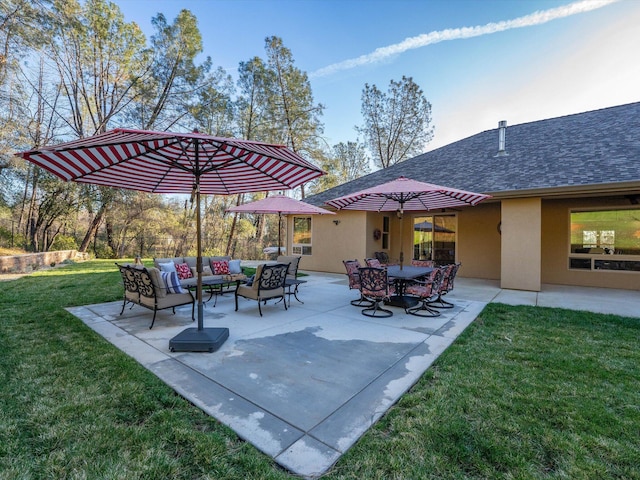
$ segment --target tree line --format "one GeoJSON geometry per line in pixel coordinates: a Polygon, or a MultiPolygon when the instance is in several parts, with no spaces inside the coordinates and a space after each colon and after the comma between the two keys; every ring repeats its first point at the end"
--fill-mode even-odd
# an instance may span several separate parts
{"type": "MultiPolygon", "coordinates": [[[[116,4],[103,0],[2,0],[0,10],[0,246],[11,244],[33,252],[73,248],[102,257],[119,258],[136,254],[162,256],[187,254],[195,248],[194,205],[187,199],[98,186],[62,182],[45,171],[14,156],[15,152],[98,134],[117,127],[162,131],[189,131],[282,144],[322,167],[328,174],[294,192],[300,199],[370,172],[370,163],[381,169],[420,153],[432,136],[431,107],[420,88],[408,77],[392,82],[386,94],[373,85],[365,85],[362,94],[363,125],[355,130],[361,138],[328,146],[321,117],[326,106],[315,101],[307,74],[295,66],[293,54],[276,35],[265,38],[264,54],[239,63],[236,80],[205,55],[197,19],[189,10],[183,10],[171,22],[160,12],[152,18],[153,33],[148,39],[135,22],[127,22],[116,4]]],[[[259,258],[263,246],[276,244],[277,217],[227,214],[226,208],[264,197],[267,193],[205,197],[203,202],[204,248],[208,254],[227,254],[247,258],[259,258]]]]}

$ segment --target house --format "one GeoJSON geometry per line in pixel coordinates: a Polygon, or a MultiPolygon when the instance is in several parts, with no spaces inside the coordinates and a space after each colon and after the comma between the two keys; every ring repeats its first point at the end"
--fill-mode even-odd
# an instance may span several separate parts
{"type": "Polygon", "coordinates": [[[403,222],[388,212],[339,211],[336,216],[293,217],[289,219],[289,246],[293,252],[304,255],[304,269],[344,273],[343,259],[363,259],[384,250],[393,258],[405,251],[405,263],[412,258],[432,258],[442,263],[457,261],[463,263],[458,276],[499,280],[502,288],[539,291],[542,283],[632,289],[640,289],[640,102],[630,104],[511,126],[501,121],[498,128],[482,132],[307,198],[306,202],[320,206],[326,201],[404,176],[417,180],[492,195],[491,199],[476,206],[425,212],[405,212],[403,222]]]}

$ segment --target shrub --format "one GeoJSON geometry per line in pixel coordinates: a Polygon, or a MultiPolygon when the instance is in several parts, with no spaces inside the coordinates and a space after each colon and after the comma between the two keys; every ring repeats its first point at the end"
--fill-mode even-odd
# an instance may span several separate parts
{"type": "Polygon", "coordinates": [[[50,249],[51,251],[62,250],[78,250],[78,245],[76,240],[74,237],[66,235],[57,235],[54,240],[52,244],[50,249]]]}

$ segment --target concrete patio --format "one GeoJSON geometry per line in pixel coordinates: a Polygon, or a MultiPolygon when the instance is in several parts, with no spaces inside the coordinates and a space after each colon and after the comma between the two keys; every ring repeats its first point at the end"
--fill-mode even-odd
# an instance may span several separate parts
{"type": "Polygon", "coordinates": [[[436,318],[418,318],[396,308],[391,318],[368,318],[348,302],[359,295],[348,289],[345,275],[310,273],[300,290],[301,305],[292,297],[291,308],[286,312],[282,303],[269,302],[263,309],[264,317],[259,317],[257,302],[241,299],[239,311],[235,312],[232,292],[219,298],[215,307],[211,301],[205,308],[204,327],[229,327],[230,337],[215,353],[171,353],[168,348],[169,339],[191,326],[190,307],[178,308],[175,316],[169,311],[159,312],[153,329],[149,330],[151,311],[136,306],[119,315],[122,302],[76,307],[68,310],[117,347],[135,359],[187,399],[226,425],[289,471],[307,478],[314,478],[323,474],[410,388],[435,360],[477,316],[488,302],[560,307],[640,317],[640,295],[636,292],[545,285],[540,293],[501,290],[496,282],[460,278],[448,298],[456,306],[436,318]]]}

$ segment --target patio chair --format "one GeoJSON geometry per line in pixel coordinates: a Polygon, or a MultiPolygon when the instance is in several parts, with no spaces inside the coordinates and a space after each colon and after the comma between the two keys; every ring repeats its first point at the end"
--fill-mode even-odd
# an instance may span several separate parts
{"type": "Polygon", "coordinates": [[[375,268],[384,268],[384,267],[380,261],[376,258],[365,258],[365,262],[368,267],[375,268]]]}
{"type": "MultiPolygon", "coordinates": [[[[345,266],[347,273],[349,285],[349,289],[352,289],[360,291],[360,287],[359,270],[361,266],[358,260],[344,260],[343,263],[345,266]]],[[[354,300],[350,301],[351,305],[362,307],[371,307],[375,303],[367,299],[361,294],[359,299],[354,300]]]]}
{"type": "Polygon", "coordinates": [[[289,264],[285,286],[287,290],[287,295],[289,298],[289,307],[291,303],[291,294],[300,303],[304,303],[298,297],[298,291],[299,285],[306,282],[306,280],[301,280],[297,278],[299,266],[302,256],[285,256],[281,255],[277,257],[277,263],[289,264]]]}
{"type": "Polygon", "coordinates": [[[457,263],[444,266],[445,270],[441,286],[438,292],[438,296],[435,300],[428,302],[428,306],[435,308],[453,308],[455,304],[445,301],[442,297],[454,289],[454,281],[461,263],[457,263]]]}
{"type": "Polygon", "coordinates": [[[360,287],[361,295],[366,299],[372,302],[372,306],[367,308],[363,309],[361,313],[366,316],[373,317],[389,317],[393,315],[393,311],[381,308],[381,304],[395,293],[395,288],[390,284],[386,269],[382,268],[363,267],[359,269],[360,287]]]}
{"type": "Polygon", "coordinates": [[[433,268],[435,266],[435,262],[432,260],[419,260],[413,259],[412,258],[411,263],[412,266],[425,267],[433,268]]]}
{"type": "Polygon", "coordinates": [[[121,273],[124,289],[123,304],[120,316],[124,313],[125,308],[128,303],[135,304],[153,310],[153,317],[149,329],[153,327],[156,317],[157,311],[169,308],[175,313],[175,307],[191,304],[192,310],[192,321],[195,321],[194,311],[195,307],[195,299],[189,291],[185,291],[181,288],[176,275],[174,280],[163,280],[160,271],[155,268],[148,268],[115,263],[121,273]]]}
{"type": "Polygon", "coordinates": [[[258,304],[260,316],[262,316],[261,305],[268,300],[278,298],[282,300],[287,311],[287,303],[285,299],[285,285],[289,264],[275,264],[271,265],[261,264],[257,267],[254,279],[251,285],[237,285],[235,293],[235,311],[238,311],[238,297],[240,296],[249,299],[256,300],[258,304]]]}
{"type": "Polygon", "coordinates": [[[416,306],[405,308],[405,312],[412,315],[423,317],[435,317],[440,316],[440,312],[429,307],[429,302],[433,300],[439,293],[444,275],[444,267],[436,268],[423,280],[415,280],[405,288],[405,293],[419,297],[419,302],[416,306]]]}
{"type": "Polygon", "coordinates": [[[377,252],[374,252],[374,257],[379,261],[382,266],[386,266],[397,265],[400,263],[396,261],[392,261],[389,256],[388,253],[381,251],[377,252]]]}

